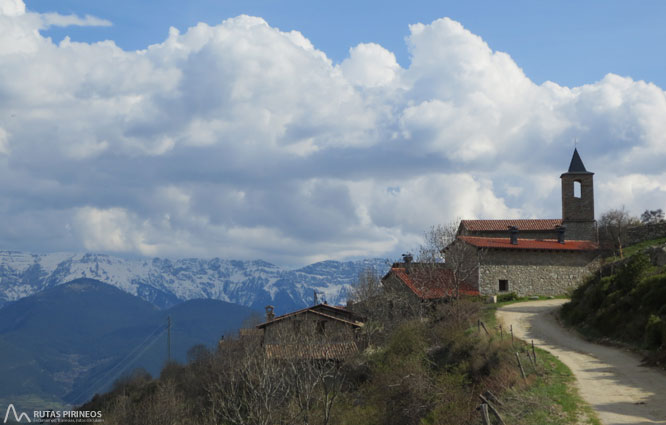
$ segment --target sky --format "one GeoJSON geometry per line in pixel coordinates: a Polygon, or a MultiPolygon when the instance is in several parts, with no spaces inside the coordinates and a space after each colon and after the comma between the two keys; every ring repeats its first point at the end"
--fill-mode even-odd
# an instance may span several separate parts
{"type": "Polygon", "coordinates": [[[560,174],[568,168],[575,141],[588,170],[595,172],[596,214],[623,206],[636,216],[646,209],[666,208],[666,56],[664,52],[666,3],[660,2],[463,2],[337,2],[329,7],[306,1],[206,1],[174,2],[0,0],[0,209],[0,249],[37,252],[90,251],[133,256],[263,259],[286,267],[324,260],[375,257],[397,258],[400,253],[416,249],[428,227],[465,218],[560,218],[560,174]]]}

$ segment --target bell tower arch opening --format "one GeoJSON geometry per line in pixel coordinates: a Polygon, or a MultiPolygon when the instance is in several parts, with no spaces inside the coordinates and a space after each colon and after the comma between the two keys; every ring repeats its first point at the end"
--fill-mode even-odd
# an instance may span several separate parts
{"type": "Polygon", "coordinates": [[[581,186],[582,184],[580,180],[574,180],[573,185],[574,183],[573,192],[573,197],[576,198],[581,198],[581,186]]]}

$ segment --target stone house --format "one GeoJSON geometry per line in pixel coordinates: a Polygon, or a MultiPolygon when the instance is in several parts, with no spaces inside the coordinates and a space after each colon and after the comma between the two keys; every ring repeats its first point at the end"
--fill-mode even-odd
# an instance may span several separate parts
{"type": "Polygon", "coordinates": [[[262,345],[269,358],[300,358],[330,360],[341,359],[358,352],[358,332],[363,325],[363,318],[343,307],[331,306],[325,303],[313,306],[273,318],[272,307],[267,306],[267,321],[255,327],[262,332],[262,345]]]}
{"type": "Polygon", "coordinates": [[[413,262],[411,256],[405,255],[405,261],[400,263],[394,263],[391,268],[382,279],[382,284],[385,290],[398,294],[414,301],[428,302],[446,299],[456,296],[456,288],[459,295],[480,295],[476,286],[467,282],[460,282],[457,286],[453,272],[443,263],[430,264],[413,262]]]}
{"type": "Polygon", "coordinates": [[[514,292],[521,296],[534,295],[559,295],[580,284],[586,276],[597,269],[599,264],[597,228],[594,216],[593,173],[586,170],[579,154],[575,148],[568,171],[561,175],[562,219],[511,219],[489,220],[462,220],[458,228],[456,239],[446,250],[462,246],[472,249],[476,254],[470,256],[476,271],[470,281],[482,295],[487,295],[514,292]]]}

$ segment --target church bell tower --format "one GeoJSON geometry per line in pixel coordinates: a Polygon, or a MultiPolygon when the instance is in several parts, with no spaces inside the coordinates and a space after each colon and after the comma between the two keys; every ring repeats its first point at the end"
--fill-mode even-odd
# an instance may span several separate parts
{"type": "Polygon", "coordinates": [[[562,191],[562,218],[563,224],[566,228],[567,239],[580,240],[597,240],[596,223],[594,213],[593,173],[586,170],[578,151],[575,148],[573,154],[568,171],[561,175],[562,191]]]}

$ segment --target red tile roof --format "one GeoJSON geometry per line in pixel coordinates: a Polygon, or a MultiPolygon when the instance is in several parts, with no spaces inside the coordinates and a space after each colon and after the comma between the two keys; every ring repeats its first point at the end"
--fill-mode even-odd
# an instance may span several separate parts
{"type": "MultiPolygon", "coordinates": [[[[455,282],[452,270],[445,268],[443,264],[434,265],[430,264],[412,263],[409,267],[409,274],[405,267],[392,267],[385,278],[392,274],[402,281],[414,294],[423,299],[435,299],[453,296],[455,295],[455,282]]],[[[459,291],[460,295],[479,295],[478,289],[472,285],[466,282],[460,282],[459,291]]]]}
{"type": "Polygon", "coordinates": [[[542,231],[555,230],[555,227],[562,224],[562,219],[500,219],[498,220],[461,220],[461,224],[467,231],[507,231],[510,225],[517,227],[519,231],[542,231]]]}
{"type": "Polygon", "coordinates": [[[562,244],[555,240],[547,240],[519,239],[517,244],[511,244],[509,237],[501,238],[496,238],[469,236],[458,236],[458,238],[472,245],[480,248],[503,249],[524,249],[539,250],[562,251],[593,251],[598,249],[598,244],[591,241],[569,240],[562,244]]]}

